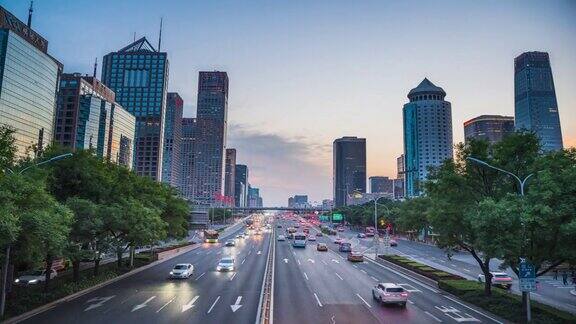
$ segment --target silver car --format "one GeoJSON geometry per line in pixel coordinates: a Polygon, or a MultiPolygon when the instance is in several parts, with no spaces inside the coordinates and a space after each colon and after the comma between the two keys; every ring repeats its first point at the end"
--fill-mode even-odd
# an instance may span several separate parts
{"type": "Polygon", "coordinates": [[[235,269],[235,263],[234,258],[228,257],[226,257],[221,259],[216,268],[217,271],[221,272],[230,271],[234,271],[235,269]]]}
{"type": "Polygon", "coordinates": [[[169,274],[170,278],[179,279],[186,279],[193,275],[194,267],[192,264],[186,263],[182,263],[184,264],[176,264],[169,274]]]}

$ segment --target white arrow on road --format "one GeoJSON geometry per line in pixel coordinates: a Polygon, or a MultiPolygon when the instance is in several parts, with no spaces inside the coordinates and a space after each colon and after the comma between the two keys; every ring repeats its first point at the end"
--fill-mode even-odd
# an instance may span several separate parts
{"type": "Polygon", "coordinates": [[[259,255],[263,252],[259,251],[258,250],[257,255],[259,255]]]}
{"type": "Polygon", "coordinates": [[[314,260],[309,258],[308,261],[314,264],[316,262],[314,260]]]}
{"type": "Polygon", "coordinates": [[[335,259],[332,259],[332,262],[339,263],[339,261],[335,259]]]}
{"type": "Polygon", "coordinates": [[[144,303],[136,305],[133,307],[132,312],[133,312],[142,308],[146,307],[148,303],[156,297],[157,296],[153,296],[149,298],[144,302],[144,303]]]}
{"type": "Polygon", "coordinates": [[[233,312],[237,311],[242,305],[240,305],[240,304],[242,297],[243,296],[238,296],[234,305],[231,305],[231,308],[233,312]]]}
{"type": "Polygon", "coordinates": [[[184,312],[188,310],[193,307],[195,302],[199,297],[200,296],[195,296],[189,303],[182,306],[182,312],[184,312]]]}
{"type": "Polygon", "coordinates": [[[89,305],[84,311],[88,311],[99,307],[109,300],[115,297],[115,295],[111,296],[105,297],[95,297],[85,302],[88,303],[94,303],[94,304],[89,305]],[[93,302],[98,302],[96,303],[93,302]]]}
{"type": "Polygon", "coordinates": [[[288,263],[288,259],[287,260],[286,258],[282,260],[286,263],[288,263]]]}

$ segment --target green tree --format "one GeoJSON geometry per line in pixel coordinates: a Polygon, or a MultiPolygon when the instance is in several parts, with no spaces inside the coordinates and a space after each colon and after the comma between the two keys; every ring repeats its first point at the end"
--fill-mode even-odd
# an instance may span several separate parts
{"type": "Polygon", "coordinates": [[[14,134],[14,129],[8,126],[4,125],[0,125],[0,176],[9,168],[10,168],[14,165],[16,158],[16,148],[14,134]]]}

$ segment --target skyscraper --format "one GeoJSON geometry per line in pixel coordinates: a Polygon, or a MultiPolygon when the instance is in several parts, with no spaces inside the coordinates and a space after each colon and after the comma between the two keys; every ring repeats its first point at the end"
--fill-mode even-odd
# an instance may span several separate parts
{"type": "Polygon", "coordinates": [[[222,196],[224,179],[227,118],[228,100],[228,77],[226,72],[199,72],[196,124],[194,163],[195,202],[204,206],[211,206],[215,204],[217,199],[222,196]]]}
{"type": "Polygon", "coordinates": [[[545,151],[558,150],[563,148],[562,136],[557,102],[552,72],[548,53],[542,52],[526,52],[515,58],[514,62],[515,112],[515,130],[531,130],[539,137],[542,148],[545,151]]]}
{"type": "Polygon", "coordinates": [[[333,141],[333,186],[334,206],[339,207],[344,206],[347,200],[347,196],[355,192],[366,193],[366,139],[354,137],[343,137],[333,141]]]}
{"type": "Polygon", "coordinates": [[[102,70],[102,82],[116,93],[116,101],[136,117],[136,133],[134,155],[134,170],[138,175],[147,176],[157,181],[161,181],[162,171],[166,101],[169,65],[166,52],[161,52],[153,47],[144,36],[143,37],[116,52],[112,52],[104,56],[102,70]]]}
{"type": "Polygon", "coordinates": [[[190,203],[195,203],[194,200],[194,151],[195,138],[196,118],[182,118],[180,149],[180,154],[179,189],[183,197],[189,200],[190,203]]]}
{"type": "Polygon", "coordinates": [[[397,175],[396,179],[392,180],[394,181],[394,198],[397,199],[403,199],[405,196],[405,158],[404,154],[401,154],[397,159],[397,175]]]}
{"type": "Polygon", "coordinates": [[[382,176],[371,176],[373,177],[369,177],[370,188],[370,192],[373,193],[393,193],[393,180],[388,177],[382,176]]]}
{"type": "Polygon", "coordinates": [[[21,158],[26,157],[33,157],[31,153],[38,153],[53,140],[53,125],[55,117],[56,97],[58,86],[58,78],[64,66],[48,54],[48,41],[1,6],[0,7],[0,125],[6,125],[12,127],[15,131],[16,156],[21,158]]]}
{"type": "Polygon", "coordinates": [[[240,164],[235,164],[235,203],[236,207],[247,207],[248,203],[248,180],[249,180],[248,176],[249,172],[248,171],[248,166],[240,164]]]}
{"type": "Polygon", "coordinates": [[[231,205],[235,205],[235,187],[236,181],[235,183],[236,169],[236,149],[230,148],[231,149],[226,149],[225,154],[226,154],[225,159],[225,180],[224,195],[229,203],[231,205]]]}
{"type": "Polygon", "coordinates": [[[514,118],[509,116],[489,115],[482,115],[464,122],[464,129],[465,139],[466,143],[470,139],[487,140],[490,144],[494,144],[500,141],[506,136],[514,132],[514,118]]]}
{"type": "Polygon", "coordinates": [[[412,197],[420,195],[422,190],[420,183],[427,179],[429,167],[440,166],[445,160],[453,158],[452,136],[451,103],[444,100],[446,94],[442,88],[436,86],[426,78],[418,86],[410,91],[408,95],[409,103],[405,104],[403,108],[404,140],[405,170],[405,192],[407,197],[412,197]]]}
{"type": "Polygon", "coordinates": [[[169,92],[167,95],[167,101],[164,132],[164,146],[162,170],[162,181],[176,187],[179,185],[180,164],[180,154],[182,121],[183,109],[183,101],[179,94],[174,92],[169,92]]]}

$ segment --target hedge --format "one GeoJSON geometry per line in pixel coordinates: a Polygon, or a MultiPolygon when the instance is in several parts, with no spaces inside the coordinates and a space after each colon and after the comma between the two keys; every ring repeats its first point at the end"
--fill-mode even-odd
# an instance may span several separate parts
{"type": "MultiPolygon", "coordinates": [[[[475,281],[457,280],[442,280],[438,282],[439,288],[459,297],[461,299],[484,309],[494,314],[512,322],[523,323],[525,314],[522,313],[522,301],[521,296],[498,289],[492,289],[492,296],[484,296],[484,285],[475,281]]],[[[545,323],[549,324],[558,323],[576,323],[576,316],[570,314],[547,305],[542,304],[535,301],[531,301],[532,323],[545,323]]]]}
{"type": "Polygon", "coordinates": [[[379,255],[379,257],[405,268],[429,278],[433,280],[438,281],[443,279],[464,280],[462,277],[449,273],[442,271],[406,258],[401,256],[397,256],[379,255]]]}

